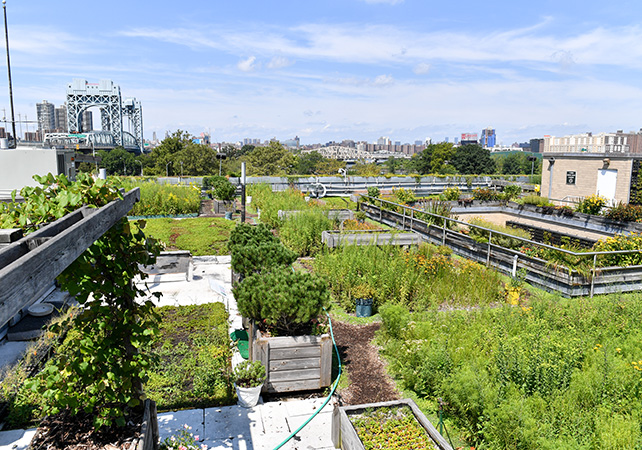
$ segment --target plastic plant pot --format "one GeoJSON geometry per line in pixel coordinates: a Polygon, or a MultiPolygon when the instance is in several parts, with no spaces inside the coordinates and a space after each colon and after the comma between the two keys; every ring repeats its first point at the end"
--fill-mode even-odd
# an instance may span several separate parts
{"type": "Polygon", "coordinates": [[[365,298],[361,299],[355,299],[356,311],[356,317],[368,317],[372,316],[372,312],[373,300],[372,298],[365,298]]]}
{"type": "Polygon", "coordinates": [[[256,406],[258,402],[263,384],[255,387],[246,388],[240,387],[235,385],[238,400],[238,404],[242,407],[246,408],[250,408],[256,406]]]}

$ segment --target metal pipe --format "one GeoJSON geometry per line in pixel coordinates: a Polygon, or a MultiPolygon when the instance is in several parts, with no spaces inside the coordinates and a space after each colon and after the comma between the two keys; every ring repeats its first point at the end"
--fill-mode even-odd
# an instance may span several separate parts
{"type": "Polygon", "coordinates": [[[241,207],[242,205],[241,212],[241,223],[245,223],[246,217],[246,163],[242,161],[241,166],[241,207]]]}
{"type": "Polygon", "coordinates": [[[6,0],[3,0],[4,23],[5,29],[5,35],[7,58],[8,79],[9,83],[9,92],[11,111],[11,117],[12,129],[14,144],[14,149],[17,144],[17,140],[15,122],[14,106],[12,88],[12,81],[10,65],[9,47],[8,28],[7,23],[6,0]]]}

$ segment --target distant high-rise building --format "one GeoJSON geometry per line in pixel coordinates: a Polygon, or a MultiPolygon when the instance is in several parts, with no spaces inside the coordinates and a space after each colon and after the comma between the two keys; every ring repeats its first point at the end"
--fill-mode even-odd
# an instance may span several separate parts
{"type": "Polygon", "coordinates": [[[485,148],[490,148],[495,147],[496,143],[496,138],[495,129],[490,128],[483,129],[481,136],[480,145],[485,148]]]}
{"type": "Polygon", "coordinates": [[[43,100],[43,103],[36,103],[37,111],[37,115],[38,129],[41,133],[52,132],[55,128],[55,108],[53,104],[43,100]]]}
{"type": "Polygon", "coordinates": [[[93,131],[93,116],[91,111],[87,110],[85,110],[82,114],[82,122],[81,126],[83,132],[93,131]]]}
{"type": "Polygon", "coordinates": [[[391,142],[389,137],[380,137],[377,141],[377,145],[390,145],[390,141],[391,142]]]}
{"type": "Polygon", "coordinates": [[[531,139],[530,142],[530,151],[533,152],[538,153],[542,153],[544,145],[544,139],[531,139]]]}
{"type": "Polygon", "coordinates": [[[55,131],[60,132],[67,132],[68,128],[67,123],[67,110],[65,105],[55,108],[55,131]]]}

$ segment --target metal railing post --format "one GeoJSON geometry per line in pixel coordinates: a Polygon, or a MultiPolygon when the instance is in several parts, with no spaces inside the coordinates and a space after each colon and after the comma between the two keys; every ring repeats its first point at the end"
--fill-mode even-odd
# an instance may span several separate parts
{"type": "Polygon", "coordinates": [[[487,259],[486,263],[487,267],[490,267],[490,261],[491,247],[492,235],[492,231],[490,231],[489,234],[488,244],[487,259]]]}
{"type": "Polygon", "coordinates": [[[591,281],[590,298],[593,298],[594,294],[594,287],[596,272],[596,264],[597,254],[594,254],[593,263],[592,274],[591,281]]]}
{"type": "Polygon", "coordinates": [[[410,224],[410,229],[413,230],[414,230],[413,226],[414,210],[415,209],[411,209],[410,224]]]}
{"type": "Polygon", "coordinates": [[[406,207],[404,206],[402,210],[403,215],[402,218],[402,228],[405,232],[405,215],[406,207]]]}
{"type": "Polygon", "coordinates": [[[445,245],[446,237],[446,219],[444,219],[443,222],[443,230],[442,241],[442,245],[445,245]]]}

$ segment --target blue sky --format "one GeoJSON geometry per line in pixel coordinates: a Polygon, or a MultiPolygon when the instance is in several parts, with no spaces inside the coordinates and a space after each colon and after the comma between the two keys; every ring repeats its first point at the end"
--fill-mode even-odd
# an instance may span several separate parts
{"type": "MultiPolygon", "coordinates": [[[[209,130],[214,141],[235,141],[248,138],[288,140],[298,134],[303,144],[348,139],[372,141],[387,135],[394,141],[411,142],[428,137],[439,140],[491,126],[497,130],[498,140],[508,145],[549,134],[560,135],[590,131],[639,130],[642,126],[642,1],[441,1],[420,0],[228,1],[82,1],[7,0],[15,110],[24,119],[35,120],[37,103],[45,99],[58,105],[64,102],[66,85],[75,77],[94,82],[110,78],[120,85],[123,96],[135,97],[142,102],[145,138],[181,129],[196,134],[209,130]]],[[[1,58],[4,81],[0,90],[0,107],[9,111],[5,58],[1,58]]]]}

